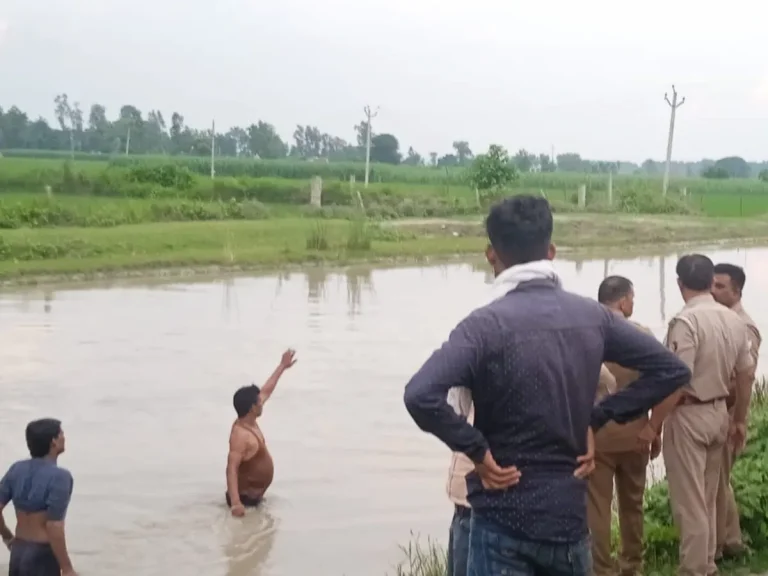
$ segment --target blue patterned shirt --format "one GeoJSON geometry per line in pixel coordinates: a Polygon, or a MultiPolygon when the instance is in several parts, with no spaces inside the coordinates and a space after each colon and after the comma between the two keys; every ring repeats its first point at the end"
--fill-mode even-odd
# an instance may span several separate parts
{"type": "Polygon", "coordinates": [[[48,520],[53,521],[63,521],[66,515],[73,489],[73,478],[68,470],[58,467],[55,462],[42,458],[34,458],[26,460],[19,461],[12,465],[0,482],[0,505],[4,506],[12,501],[16,510],[28,513],[45,512],[48,520]]]}
{"type": "Polygon", "coordinates": [[[513,537],[546,542],[578,542],[588,534],[586,515],[586,481],[574,477],[578,457],[586,452],[587,429],[591,425],[595,431],[611,420],[622,423],[637,419],[690,380],[690,370],[654,337],[642,332],[595,301],[564,291],[550,280],[535,280],[521,284],[502,298],[474,311],[453,330],[447,342],[437,349],[406,386],[404,400],[409,413],[420,428],[437,436],[452,450],[464,453],[477,463],[489,448],[499,466],[515,466],[522,472],[519,484],[506,490],[484,490],[475,471],[467,475],[468,498],[474,514],[493,523],[513,537]],[[594,406],[601,365],[606,360],[640,371],[640,379],[594,406]],[[471,389],[475,410],[474,426],[470,425],[447,404],[448,390],[459,385],[471,389]]]}

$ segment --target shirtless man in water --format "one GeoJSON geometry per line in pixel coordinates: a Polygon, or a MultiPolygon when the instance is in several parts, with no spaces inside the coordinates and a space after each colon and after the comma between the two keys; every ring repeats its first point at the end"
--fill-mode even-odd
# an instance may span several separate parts
{"type": "Polygon", "coordinates": [[[232,425],[226,474],[227,480],[227,489],[226,500],[233,516],[242,517],[245,513],[245,507],[255,507],[261,502],[264,494],[273,480],[274,468],[272,459],[257,421],[262,412],[264,403],[269,399],[284,371],[296,364],[295,351],[290,349],[283,353],[280,363],[261,389],[254,385],[241,388],[234,394],[233,402],[238,418],[232,425]]]}

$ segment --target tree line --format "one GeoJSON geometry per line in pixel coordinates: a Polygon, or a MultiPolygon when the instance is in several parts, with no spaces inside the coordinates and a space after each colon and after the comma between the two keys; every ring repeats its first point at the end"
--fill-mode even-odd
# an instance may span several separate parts
{"type": "MultiPolygon", "coordinates": [[[[0,108],[0,149],[69,151],[108,155],[135,154],[210,156],[213,146],[217,156],[271,159],[288,158],[308,160],[364,162],[368,126],[364,119],[354,126],[354,138],[351,142],[310,125],[297,125],[290,140],[284,140],[269,122],[261,120],[246,126],[237,126],[218,132],[215,127],[197,128],[187,125],[181,112],[172,112],[169,123],[159,109],[143,112],[133,105],[122,105],[116,117],[110,119],[104,106],[97,103],[91,105],[87,116],[79,102],[72,102],[65,92],[54,97],[53,106],[55,124],[51,125],[43,116],[33,119],[19,107],[0,108]]],[[[642,174],[657,175],[663,172],[663,163],[649,159],[640,165],[629,162],[598,161],[585,159],[577,153],[563,153],[556,156],[520,149],[509,158],[518,171],[642,174]]],[[[394,134],[371,132],[371,162],[436,167],[469,166],[476,156],[466,140],[453,141],[451,153],[441,155],[433,151],[423,156],[411,147],[403,152],[398,138],[394,134]]],[[[673,162],[672,176],[743,177],[755,175],[768,168],[768,163],[750,164],[739,158],[740,162],[727,159],[693,162],[673,162]]]]}

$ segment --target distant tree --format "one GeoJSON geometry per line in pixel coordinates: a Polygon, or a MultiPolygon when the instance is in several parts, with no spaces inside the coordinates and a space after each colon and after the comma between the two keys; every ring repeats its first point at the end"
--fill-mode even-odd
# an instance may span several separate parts
{"type": "Polygon", "coordinates": [[[273,159],[285,157],[289,149],[277,133],[273,125],[260,120],[257,124],[252,124],[246,129],[248,134],[248,145],[249,149],[252,154],[264,159],[273,159]]]}
{"type": "Polygon", "coordinates": [[[553,160],[549,155],[545,154],[539,154],[538,159],[539,171],[548,173],[556,171],[556,166],[553,160]]]}
{"type": "Polygon", "coordinates": [[[438,154],[435,152],[430,152],[429,155],[430,160],[429,161],[430,166],[436,167],[438,164],[438,154]]]}
{"type": "Polygon", "coordinates": [[[451,167],[459,165],[459,159],[457,155],[451,154],[447,154],[437,159],[437,166],[444,167],[451,167]]]}
{"type": "Polygon", "coordinates": [[[416,166],[423,165],[423,159],[420,154],[417,153],[413,148],[414,147],[409,147],[407,156],[403,163],[407,165],[416,166]]]}
{"type": "Polygon", "coordinates": [[[721,158],[714,163],[714,168],[721,169],[728,173],[729,177],[736,178],[749,178],[750,176],[751,170],[749,165],[743,158],[734,156],[732,157],[721,158]]]}
{"type": "Polygon", "coordinates": [[[512,163],[514,164],[518,171],[523,172],[531,172],[535,164],[536,159],[535,155],[531,154],[524,149],[520,149],[515,155],[512,159],[512,163]]]}
{"type": "MultiPolygon", "coordinates": [[[[367,137],[368,123],[365,119],[358,124],[354,127],[356,135],[356,140],[358,147],[365,148],[367,144],[367,137]]],[[[373,139],[375,133],[371,132],[371,138],[373,139]]]]}
{"type": "Polygon", "coordinates": [[[473,158],[473,154],[467,141],[454,141],[452,146],[456,153],[455,155],[457,158],[459,165],[465,165],[473,158]]]}
{"type": "Polygon", "coordinates": [[[565,153],[557,156],[557,170],[561,172],[583,172],[585,167],[584,162],[579,154],[575,153],[565,153]]]}
{"type": "Polygon", "coordinates": [[[656,175],[660,173],[660,163],[657,162],[651,159],[647,159],[642,163],[641,168],[642,172],[649,175],[656,175]]]}
{"type": "Polygon", "coordinates": [[[371,145],[371,161],[392,164],[399,164],[401,160],[401,154],[399,150],[399,143],[396,137],[391,134],[377,134],[372,138],[371,145]]]}
{"type": "Polygon", "coordinates": [[[758,176],[759,180],[763,181],[764,182],[768,182],[768,169],[764,169],[759,172],[758,176]]]}
{"type": "Polygon", "coordinates": [[[518,173],[507,152],[503,146],[492,144],[487,153],[476,156],[467,173],[469,184],[477,189],[484,201],[495,199],[502,193],[505,187],[518,178],[518,173]]]}
{"type": "Polygon", "coordinates": [[[730,178],[730,174],[725,168],[714,165],[707,168],[701,172],[701,177],[709,179],[726,179],[730,178]]]}

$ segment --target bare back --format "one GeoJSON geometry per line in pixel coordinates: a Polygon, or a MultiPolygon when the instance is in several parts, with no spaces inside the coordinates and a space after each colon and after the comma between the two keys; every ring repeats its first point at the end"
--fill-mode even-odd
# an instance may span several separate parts
{"type": "Polygon", "coordinates": [[[230,437],[230,463],[234,458],[237,463],[237,473],[238,493],[253,498],[261,498],[272,483],[274,472],[273,461],[265,443],[263,435],[257,424],[249,425],[236,420],[232,427],[230,437]]]}

